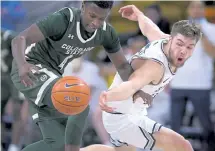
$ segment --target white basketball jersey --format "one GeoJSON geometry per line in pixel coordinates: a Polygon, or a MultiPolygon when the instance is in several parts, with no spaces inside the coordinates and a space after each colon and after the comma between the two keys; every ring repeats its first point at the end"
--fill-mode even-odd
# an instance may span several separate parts
{"type": "MultiPolygon", "coordinates": [[[[151,84],[144,86],[141,90],[151,95],[152,95],[153,98],[164,89],[166,85],[170,82],[174,75],[174,73],[172,73],[169,67],[169,64],[166,56],[164,53],[163,48],[163,44],[167,42],[167,40],[165,39],[160,39],[162,40],[155,41],[151,43],[148,44],[137,53],[131,57],[130,63],[133,60],[138,58],[143,59],[151,59],[163,65],[164,69],[165,69],[163,77],[159,83],[158,85],[151,84]]],[[[132,96],[127,100],[112,102],[108,102],[108,106],[112,106],[112,107],[116,108],[115,112],[126,113],[130,113],[134,111],[141,110],[143,111],[146,107],[141,100],[134,103],[133,104],[132,96]]],[[[118,85],[123,82],[118,73],[115,76],[115,77],[111,86],[110,85],[110,89],[118,85]]]]}

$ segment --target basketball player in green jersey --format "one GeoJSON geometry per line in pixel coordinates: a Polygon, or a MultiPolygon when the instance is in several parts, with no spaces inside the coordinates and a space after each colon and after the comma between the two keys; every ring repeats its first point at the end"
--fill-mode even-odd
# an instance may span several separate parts
{"type": "MultiPolygon", "coordinates": [[[[14,58],[11,74],[12,80],[16,88],[22,92],[29,101],[30,107],[30,112],[34,121],[39,125],[43,136],[43,140],[30,145],[23,149],[23,151],[57,151],[61,150],[72,151],[77,151],[79,150],[84,127],[86,118],[89,111],[89,106],[86,110],[79,114],[74,116],[67,116],[60,113],[53,106],[50,95],[53,86],[59,78],[61,78],[65,67],[73,58],[81,57],[84,53],[92,51],[97,46],[103,46],[117,69],[123,80],[127,80],[133,71],[123,54],[121,50],[119,39],[115,31],[112,26],[105,22],[105,20],[109,14],[113,4],[113,1],[83,1],[81,10],[73,8],[64,8],[45,18],[32,25],[17,36],[12,42],[12,50],[14,58]]],[[[149,95],[139,91],[140,97],[151,101],[151,99],[149,95]]]]}

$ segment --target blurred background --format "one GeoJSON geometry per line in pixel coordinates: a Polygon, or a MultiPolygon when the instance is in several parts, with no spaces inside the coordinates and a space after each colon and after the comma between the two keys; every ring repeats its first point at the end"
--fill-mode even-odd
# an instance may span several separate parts
{"type": "MultiPolygon", "coordinates": [[[[175,78],[167,88],[159,95],[155,99],[152,106],[148,110],[149,117],[158,122],[166,126],[171,128],[181,134],[191,142],[196,151],[215,151],[215,140],[214,133],[215,113],[214,68],[215,46],[215,29],[215,1],[196,2],[176,1],[116,1],[107,22],[113,25],[118,32],[123,50],[127,58],[137,52],[148,43],[147,38],[143,36],[138,27],[137,23],[122,18],[118,12],[119,8],[126,5],[134,4],[140,9],[164,32],[169,34],[171,29],[172,24],[176,21],[186,19],[192,19],[201,26],[203,37],[196,46],[194,54],[191,58],[178,73],[175,78]]],[[[83,139],[82,146],[98,143],[110,145],[109,138],[102,124],[101,117],[101,111],[98,106],[98,97],[101,91],[106,90],[112,81],[116,71],[109,59],[100,46],[83,57],[72,62],[66,67],[64,75],[72,75],[79,76],[87,82],[92,90],[91,110],[89,119],[83,139]]],[[[28,114],[28,106],[27,102],[23,96],[13,97],[13,94],[8,94],[6,99],[1,97],[1,107],[4,102],[5,107],[1,109],[1,138],[2,150],[7,151],[17,151],[28,144],[35,142],[41,139],[41,134],[39,129],[28,114]],[[11,129],[14,124],[15,129],[11,129]],[[16,150],[12,146],[16,146],[16,150]]],[[[1,29],[10,30],[16,34],[23,30],[38,20],[64,7],[81,7],[81,1],[1,1],[1,29]]],[[[7,87],[3,84],[5,77],[9,77],[9,69],[6,67],[11,64],[10,45],[6,49],[5,34],[1,34],[1,94],[7,94],[7,87]]]]}

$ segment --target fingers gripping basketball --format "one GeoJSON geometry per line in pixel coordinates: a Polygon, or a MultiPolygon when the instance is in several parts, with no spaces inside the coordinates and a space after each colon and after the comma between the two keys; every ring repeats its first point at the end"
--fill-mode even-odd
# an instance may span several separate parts
{"type": "Polygon", "coordinates": [[[79,78],[71,76],[67,76],[60,79],[56,82],[52,89],[52,93],[51,96],[53,104],[58,111],[64,114],[69,115],[75,115],[80,113],[85,110],[89,103],[90,97],[90,89],[88,85],[82,80],[79,78]]]}

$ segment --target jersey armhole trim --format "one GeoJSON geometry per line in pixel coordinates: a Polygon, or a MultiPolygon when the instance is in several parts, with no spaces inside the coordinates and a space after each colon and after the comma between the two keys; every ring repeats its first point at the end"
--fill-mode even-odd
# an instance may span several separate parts
{"type": "Polygon", "coordinates": [[[67,7],[69,9],[70,13],[70,22],[74,21],[73,20],[74,15],[72,9],[67,7]]]}
{"type": "Polygon", "coordinates": [[[67,8],[69,10],[70,14],[70,22],[72,22],[74,17],[74,15],[72,9],[68,7],[63,7],[63,8],[58,11],[60,11],[67,8]]]}

